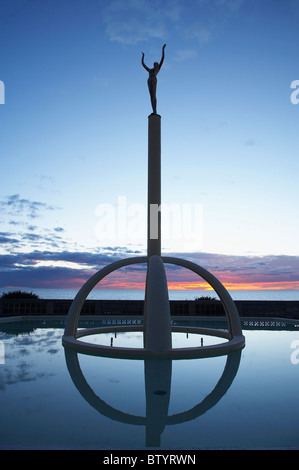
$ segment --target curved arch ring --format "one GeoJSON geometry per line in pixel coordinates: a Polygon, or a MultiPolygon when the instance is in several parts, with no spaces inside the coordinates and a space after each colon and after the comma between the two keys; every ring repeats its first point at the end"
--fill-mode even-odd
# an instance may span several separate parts
{"type": "MultiPolygon", "coordinates": [[[[64,334],[62,340],[63,345],[82,353],[100,356],[134,359],[157,358],[156,357],[177,359],[216,356],[225,354],[244,347],[245,343],[245,339],[242,333],[241,325],[238,313],[234,303],[230,295],[222,284],[213,275],[203,268],[192,262],[172,257],[162,257],[162,262],[177,265],[187,268],[200,276],[210,284],[218,295],[223,304],[228,321],[229,331],[221,331],[216,329],[172,327],[172,331],[186,332],[198,334],[205,334],[225,338],[224,342],[219,344],[203,346],[182,348],[174,348],[164,351],[154,351],[143,348],[108,347],[108,346],[89,343],[85,341],[80,341],[79,338],[90,335],[108,332],[112,330],[106,327],[78,330],[78,322],[82,307],[88,295],[95,286],[105,277],[112,272],[118,269],[129,265],[148,262],[148,256],[142,257],[134,257],[114,262],[95,273],[80,289],[71,305],[67,318],[64,334]]],[[[117,331],[121,332],[128,331],[143,331],[142,327],[125,326],[114,327],[113,332],[117,331]]]]}
{"type": "MultiPolygon", "coordinates": [[[[90,405],[104,416],[119,422],[135,425],[146,425],[146,418],[142,416],[131,415],[115,408],[108,404],[96,394],[87,382],[80,365],[78,355],[79,351],[72,350],[65,348],[65,357],[68,371],[73,382],[79,392],[82,396],[90,405]]],[[[241,350],[227,354],[225,366],[221,376],[213,390],[209,393],[203,401],[186,411],[167,416],[167,425],[172,425],[186,422],[197,418],[215,406],[227,392],[236,376],[239,368],[241,357],[241,350]]]]}

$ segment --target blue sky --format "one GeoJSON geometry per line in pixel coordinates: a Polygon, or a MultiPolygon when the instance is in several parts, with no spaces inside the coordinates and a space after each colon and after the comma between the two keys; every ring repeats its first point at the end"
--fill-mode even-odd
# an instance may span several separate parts
{"type": "MultiPolygon", "coordinates": [[[[214,272],[227,284],[247,288],[299,288],[298,148],[299,106],[291,102],[291,81],[298,80],[299,0],[0,0],[0,80],[5,84],[5,104],[0,104],[0,144],[1,166],[0,204],[0,287],[78,287],[96,269],[112,260],[146,252],[146,241],[129,230],[125,233],[116,225],[116,237],[101,236],[102,210],[107,206],[118,217],[120,200],[125,201],[127,223],[136,209],[135,226],[140,228],[142,210],[146,205],[147,175],[147,117],[152,112],[146,83],[147,75],[140,62],[143,51],[148,65],[160,60],[162,44],[166,43],[165,60],[158,77],[158,112],[162,117],[162,203],[201,209],[199,234],[187,248],[183,235],[176,240],[163,239],[163,252],[188,257],[214,272]]],[[[182,282],[173,270],[169,275],[173,284],[182,282]]],[[[127,272],[122,281],[124,286],[130,277],[127,272]]]]}

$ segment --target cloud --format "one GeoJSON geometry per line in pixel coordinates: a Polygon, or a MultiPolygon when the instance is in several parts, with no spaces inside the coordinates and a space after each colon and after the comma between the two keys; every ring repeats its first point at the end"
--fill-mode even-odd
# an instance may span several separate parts
{"type": "Polygon", "coordinates": [[[22,235],[22,239],[24,240],[31,241],[40,241],[43,237],[41,235],[34,233],[25,233],[22,235]]]}
{"type": "Polygon", "coordinates": [[[197,55],[197,52],[193,49],[185,49],[181,50],[178,50],[176,53],[175,60],[179,62],[181,62],[194,59],[197,55]]]}
{"type": "Polygon", "coordinates": [[[215,39],[219,38],[232,19],[237,16],[245,0],[187,0],[132,0],[107,0],[102,14],[102,18],[108,39],[124,46],[129,46],[148,41],[154,44],[157,39],[161,44],[165,43],[175,44],[179,41],[181,45],[178,51],[174,53],[174,61],[184,61],[194,59],[196,55],[196,48],[204,45],[215,39]]]}
{"type": "MultiPolygon", "coordinates": [[[[125,45],[129,45],[154,38],[164,39],[167,34],[166,20],[177,15],[167,13],[167,10],[160,1],[138,0],[126,0],[126,2],[115,0],[111,0],[104,10],[104,22],[106,26],[106,34],[111,41],[116,41],[125,45]]],[[[169,1],[164,3],[169,5],[169,1]]]]}
{"type": "MultiPolygon", "coordinates": [[[[81,251],[76,252],[68,251],[33,251],[29,253],[17,253],[0,256],[0,287],[21,287],[36,288],[41,287],[64,288],[80,288],[93,273],[106,265],[118,260],[138,254],[126,248],[116,247],[108,247],[93,252],[81,251]]],[[[272,255],[264,256],[233,256],[209,253],[178,253],[174,253],[170,255],[191,260],[214,274],[228,289],[283,288],[293,289],[299,287],[299,256],[272,255]]],[[[146,264],[136,264],[121,269],[112,273],[101,282],[101,287],[118,289],[133,288],[143,289],[146,275],[146,264]]],[[[198,276],[186,269],[175,265],[166,265],[166,270],[169,288],[198,290],[208,288],[207,284],[198,276]]]]}
{"type": "Polygon", "coordinates": [[[245,141],[245,146],[254,146],[258,144],[258,141],[257,140],[253,138],[250,138],[245,141]]]}
{"type": "Polygon", "coordinates": [[[31,201],[25,198],[21,198],[19,194],[16,194],[5,197],[0,203],[0,208],[8,214],[13,216],[24,215],[30,218],[34,219],[40,216],[40,210],[54,210],[54,207],[45,203],[36,201],[31,201]]]}
{"type": "Polygon", "coordinates": [[[95,252],[81,251],[74,252],[65,250],[63,251],[42,251],[36,250],[26,253],[20,253],[8,254],[0,256],[0,266],[3,268],[12,268],[22,266],[30,266],[33,268],[37,265],[44,262],[45,263],[53,262],[54,264],[58,262],[62,263],[62,262],[75,264],[83,269],[94,270],[113,262],[136,254],[136,252],[132,252],[125,248],[121,252],[117,246],[114,250],[110,246],[108,249],[100,250],[95,252]]]}
{"type": "Polygon", "coordinates": [[[198,5],[206,5],[210,7],[210,8],[217,9],[223,14],[227,14],[236,13],[244,3],[244,0],[197,0],[198,5]]]}
{"type": "MultiPolygon", "coordinates": [[[[110,248],[108,252],[102,251],[92,253],[88,252],[73,252],[65,251],[59,252],[43,251],[45,252],[34,251],[30,253],[17,253],[13,255],[8,255],[0,256],[0,286],[5,287],[50,288],[79,288],[99,269],[115,261],[128,257],[128,250],[125,249],[121,254],[118,249],[114,251],[110,248]]],[[[112,286],[120,288],[124,287],[127,288],[130,282],[136,287],[142,288],[145,280],[145,266],[136,265],[123,268],[116,273],[113,273],[103,280],[101,284],[107,288],[112,286]]]]}
{"type": "Polygon", "coordinates": [[[195,0],[190,2],[181,2],[181,14],[180,21],[177,23],[175,32],[179,33],[181,37],[186,40],[191,40],[201,45],[203,45],[219,37],[223,30],[229,20],[237,15],[239,10],[243,4],[245,0],[195,0]]]}
{"type": "MultiPolygon", "coordinates": [[[[230,288],[250,288],[254,288],[259,285],[263,288],[270,288],[273,286],[282,288],[298,288],[299,280],[299,256],[272,255],[256,257],[252,256],[233,256],[218,254],[205,253],[183,254],[181,253],[176,256],[188,259],[200,265],[212,273],[222,282],[230,288]]],[[[167,274],[169,282],[185,285],[192,283],[195,285],[200,282],[198,276],[195,275],[182,268],[175,270],[167,268],[167,274]]]]}
{"type": "Polygon", "coordinates": [[[0,244],[14,244],[19,243],[19,240],[15,238],[11,238],[11,235],[13,235],[9,232],[0,232],[0,244]]]}
{"type": "MultiPolygon", "coordinates": [[[[205,43],[210,40],[211,34],[209,22],[197,22],[190,24],[189,16],[191,11],[182,0],[128,0],[125,2],[117,0],[111,0],[104,10],[104,21],[106,28],[106,33],[110,41],[116,41],[124,45],[133,45],[145,41],[156,39],[165,40],[173,35],[177,35],[190,39],[195,39],[200,43],[205,43]]],[[[194,7],[198,7],[196,0],[195,3],[194,7]]]]}
{"type": "Polygon", "coordinates": [[[10,245],[14,245],[14,249],[18,243],[20,249],[27,250],[39,246],[40,249],[48,249],[52,248],[56,249],[65,247],[67,243],[60,235],[64,232],[64,228],[60,226],[54,226],[54,228],[47,228],[40,225],[39,221],[46,211],[53,211],[59,209],[59,207],[48,204],[44,202],[26,199],[17,194],[13,194],[2,198],[0,201],[0,209],[3,219],[1,222],[11,229],[14,229],[14,233],[9,231],[5,232],[0,232],[0,245],[7,250],[11,249],[10,245]]]}
{"type": "Polygon", "coordinates": [[[182,31],[184,28],[184,35],[186,39],[195,40],[201,44],[204,44],[210,41],[213,35],[213,30],[212,25],[203,24],[202,22],[196,22],[194,23],[189,25],[183,28],[182,31]]]}
{"type": "Polygon", "coordinates": [[[28,225],[28,230],[33,231],[37,229],[37,226],[33,225],[28,225]]]}

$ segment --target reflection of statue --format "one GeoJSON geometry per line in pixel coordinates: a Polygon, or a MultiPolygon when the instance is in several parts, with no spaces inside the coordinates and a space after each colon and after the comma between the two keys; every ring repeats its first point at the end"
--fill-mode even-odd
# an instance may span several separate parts
{"type": "Polygon", "coordinates": [[[164,60],[164,50],[166,46],[166,44],[164,44],[162,50],[162,57],[160,63],[156,62],[154,62],[154,67],[151,69],[145,65],[144,60],[144,53],[142,53],[142,61],[141,61],[144,68],[149,72],[148,85],[149,90],[150,94],[153,111],[154,114],[157,114],[156,109],[157,104],[156,95],[157,79],[157,75],[159,72],[164,60]]]}

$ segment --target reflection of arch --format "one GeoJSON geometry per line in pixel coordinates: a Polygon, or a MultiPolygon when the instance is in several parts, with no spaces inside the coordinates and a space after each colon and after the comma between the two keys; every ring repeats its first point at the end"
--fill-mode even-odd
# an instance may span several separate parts
{"type": "Polygon", "coordinates": [[[236,376],[240,364],[241,356],[241,350],[240,350],[229,353],[227,356],[227,359],[224,370],[220,379],[216,385],[211,393],[199,404],[195,406],[191,409],[187,411],[170,416],[167,419],[167,424],[170,425],[181,423],[197,418],[202,415],[215,406],[226,393],[230,387],[233,381],[236,376]]]}
{"type": "MultiPolygon", "coordinates": [[[[227,354],[231,351],[244,347],[245,339],[242,333],[241,324],[237,310],[233,301],[230,295],[223,285],[208,271],[192,262],[172,257],[162,257],[161,260],[166,263],[175,264],[186,268],[196,273],[209,283],[215,290],[223,304],[228,321],[229,331],[220,333],[219,330],[193,330],[194,333],[204,333],[225,338],[225,342],[211,346],[207,346],[188,348],[173,348],[162,350],[164,351],[144,348],[110,348],[100,345],[79,341],[78,338],[84,336],[104,332],[104,329],[93,329],[77,331],[78,323],[81,310],[88,295],[95,286],[100,281],[109,274],[118,269],[130,265],[140,263],[148,263],[153,257],[135,257],[117,261],[103,268],[92,276],[81,288],[73,301],[68,314],[63,340],[64,345],[87,354],[104,355],[112,357],[144,358],[167,357],[172,359],[177,358],[206,357],[212,355],[218,355],[227,354]]],[[[117,327],[116,331],[125,331],[124,327],[117,327]]],[[[182,327],[179,331],[185,331],[182,327]]]]}
{"type": "Polygon", "coordinates": [[[65,348],[65,355],[67,367],[73,382],[80,393],[89,404],[103,415],[110,418],[110,419],[129,424],[144,425],[145,418],[124,413],[114,408],[98,397],[94,392],[87,382],[81,370],[77,352],[69,348],[65,348]]]}
{"type": "Polygon", "coordinates": [[[186,359],[206,357],[212,357],[227,354],[232,351],[240,349],[240,344],[238,338],[230,339],[230,334],[226,331],[208,328],[176,326],[171,327],[172,332],[178,332],[208,335],[224,338],[227,341],[214,345],[209,345],[196,347],[174,348],[163,353],[141,348],[129,348],[101,345],[80,341],[78,338],[96,334],[106,333],[125,332],[129,331],[131,332],[144,331],[142,326],[130,326],[116,326],[85,329],[78,331],[75,339],[69,338],[67,342],[64,340],[64,346],[71,348],[84,354],[114,358],[135,359],[153,359],[157,358],[166,359],[186,359]]]}
{"type": "Polygon", "coordinates": [[[217,404],[226,393],[230,387],[238,371],[241,358],[241,350],[235,351],[228,354],[225,366],[222,374],[218,382],[210,394],[200,403],[189,410],[170,416],[168,416],[168,406],[170,397],[171,379],[171,360],[145,360],[145,367],[146,407],[146,416],[136,416],[121,411],[111,406],[97,396],[87,382],[80,367],[78,356],[78,351],[65,347],[65,355],[67,367],[73,382],[79,392],[86,401],[95,409],[103,415],[113,420],[124,423],[135,425],[141,425],[146,426],[147,445],[152,446],[157,446],[160,442],[160,436],[164,429],[165,425],[172,425],[186,422],[199,417],[217,404]],[[157,385],[157,380],[162,383],[161,390],[153,391],[157,385]],[[161,395],[161,401],[157,400],[157,396],[161,395]],[[152,393],[156,394],[155,398],[152,393]]]}

